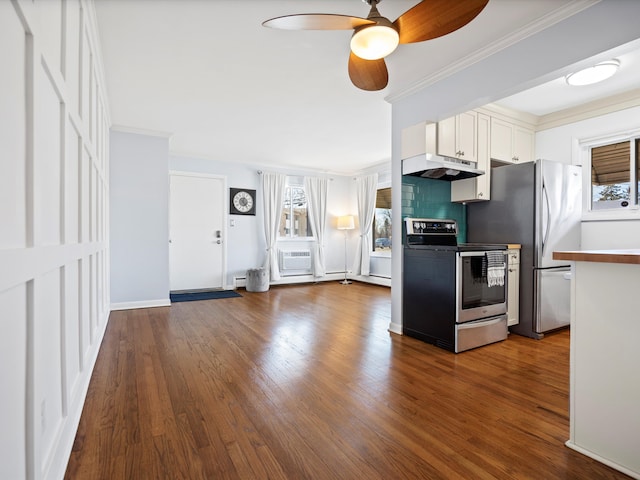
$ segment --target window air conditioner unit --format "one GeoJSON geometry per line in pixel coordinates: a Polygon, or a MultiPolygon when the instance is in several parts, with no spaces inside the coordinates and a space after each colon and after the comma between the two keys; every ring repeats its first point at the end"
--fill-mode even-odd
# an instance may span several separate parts
{"type": "Polygon", "coordinates": [[[280,262],[280,270],[284,272],[293,270],[296,271],[305,271],[310,272],[311,268],[311,251],[307,249],[305,250],[280,250],[279,254],[280,262]]]}

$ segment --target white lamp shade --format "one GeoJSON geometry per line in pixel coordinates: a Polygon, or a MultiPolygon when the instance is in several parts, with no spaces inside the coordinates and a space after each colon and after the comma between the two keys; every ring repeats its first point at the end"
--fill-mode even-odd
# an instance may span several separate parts
{"type": "Polygon", "coordinates": [[[393,52],[397,47],[399,43],[399,37],[398,33],[394,28],[383,25],[372,25],[370,26],[365,26],[355,31],[350,42],[350,46],[353,53],[359,57],[366,60],[374,60],[383,58],[393,52]]]}
{"type": "Polygon", "coordinates": [[[337,229],[344,230],[346,230],[355,229],[354,218],[352,215],[346,215],[344,216],[339,216],[338,218],[337,225],[337,229]]]}

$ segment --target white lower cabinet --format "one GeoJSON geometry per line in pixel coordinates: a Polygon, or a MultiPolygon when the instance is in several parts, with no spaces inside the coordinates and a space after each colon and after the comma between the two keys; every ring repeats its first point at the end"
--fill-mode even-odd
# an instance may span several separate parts
{"type": "MultiPolygon", "coordinates": [[[[640,363],[638,307],[638,293],[640,289],[640,265],[586,261],[575,261],[572,270],[571,327],[570,402],[570,417],[569,440],[566,445],[575,450],[619,470],[631,478],[640,479],[640,386],[638,372],[640,363]]],[[[611,262],[617,260],[613,254],[611,262]]]]}
{"type": "Polygon", "coordinates": [[[519,293],[520,261],[520,253],[519,249],[509,249],[507,252],[508,256],[507,275],[507,326],[515,325],[519,323],[519,293]]]}

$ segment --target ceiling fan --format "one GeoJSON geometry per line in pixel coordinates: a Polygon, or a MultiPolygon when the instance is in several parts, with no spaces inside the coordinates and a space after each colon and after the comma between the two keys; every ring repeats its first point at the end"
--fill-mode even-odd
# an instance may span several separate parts
{"type": "Polygon", "coordinates": [[[266,27],[290,30],[354,30],[350,44],[351,50],[348,66],[348,70],[351,81],[358,88],[369,91],[374,91],[384,89],[388,82],[388,72],[384,58],[395,50],[398,44],[415,43],[433,39],[456,31],[470,22],[484,9],[489,0],[424,0],[407,11],[393,22],[380,15],[376,5],[382,0],[362,0],[371,7],[367,18],[336,14],[297,14],[278,17],[264,21],[262,25],[266,27]]]}

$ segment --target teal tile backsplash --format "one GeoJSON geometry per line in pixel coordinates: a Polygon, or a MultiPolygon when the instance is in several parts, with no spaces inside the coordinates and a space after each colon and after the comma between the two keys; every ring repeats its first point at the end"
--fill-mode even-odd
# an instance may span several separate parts
{"type": "Polygon", "coordinates": [[[402,185],[402,218],[410,217],[421,218],[452,219],[456,220],[458,225],[458,243],[466,242],[467,227],[466,222],[466,205],[451,202],[451,182],[410,176],[403,176],[402,185]]]}

